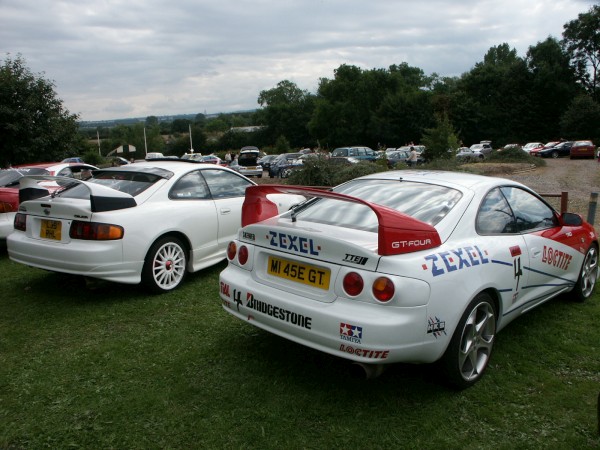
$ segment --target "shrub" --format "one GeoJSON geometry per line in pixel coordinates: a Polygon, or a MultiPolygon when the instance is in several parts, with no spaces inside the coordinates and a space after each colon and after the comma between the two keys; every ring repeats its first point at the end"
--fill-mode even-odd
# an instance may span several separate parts
{"type": "Polygon", "coordinates": [[[366,161],[348,165],[341,165],[323,157],[305,160],[301,169],[294,170],[287,181],[288,184],[310,186],[334,186],[361,176],[379,172],[386,171],[386,167],[366,161]]]}

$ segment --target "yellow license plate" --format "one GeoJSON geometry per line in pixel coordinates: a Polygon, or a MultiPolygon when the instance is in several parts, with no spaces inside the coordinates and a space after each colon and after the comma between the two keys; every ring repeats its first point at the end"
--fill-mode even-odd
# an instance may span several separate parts
{"type": "Polygon", "coordinates": [[[52,220],[42,219],[41,224],[40,237],[42,238],[56,240],[61,240],[61,229],[62,225],[61,221],[56,221],[52,220]]]}
{"type": "Polygon", "coordinates": [[[320,268],[316,266],[286,260],[270,256],[268,259],[268,265],[267,272],[271,275],[301,283],[311,286],[326,290],[329,289],[330,277],[330,270],[325,268],[320,268]]]}

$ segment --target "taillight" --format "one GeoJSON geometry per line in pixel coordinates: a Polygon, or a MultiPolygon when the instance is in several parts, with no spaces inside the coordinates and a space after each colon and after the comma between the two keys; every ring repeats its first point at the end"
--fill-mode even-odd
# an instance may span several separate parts
{"type": "Polygon", "coordinates": [[[395,290],[393,282],[389,279],[385,277],[378,277],[373,284],[372,291],[376,299],[382,302],[386,302],[392,299],[394,295],[395,290]]]}
{"type": "Polygon", "coordinates": [[[6,213],[13,212],[14,210],[13,206],[11,203],[5,202],[0,202],[0,213],[6,213]]]}
{"type": "Polygon", "coordinates": [[[238,257],[238,261],[241,265],[245,265],[248,260],[249,252],[247,247],[243,245],[239,248],[238,257]]]}
{"type": "Polygon", "coordinates": [[[24,231],[26,231],[26,215],[19,213],[18,212],[15,216],[13,225],[15,230],[24,231]]]}
{"type": "Polygon", "coordinates": [[[123,227],[116,225],[91,222],[73,221],[71,225],[69,235],[71,239],[94,240],[115,240],[122,239],[124,235],[124,231],[123,227]]]}
{"type": "Polygon", "coordinates": [[[359,295],[362,291],[364,286],[364,282],[362,278],[358,273],[354,272],[349,272],[351,273],[346,274],[343,280],[343,289],[348,295],[353,297],[359,295]]]}
{"type": "Polygon", "coordinates": [[[227,251],[227,257],[231,262],[235,258],[237,251],[237,247],[234,241],[232,241],[228,244],[227,251]]]}

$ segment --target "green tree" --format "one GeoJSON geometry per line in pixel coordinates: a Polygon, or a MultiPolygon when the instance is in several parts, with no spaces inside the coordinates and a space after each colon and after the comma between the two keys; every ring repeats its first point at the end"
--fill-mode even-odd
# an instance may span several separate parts
{"type": "Polygon", "coordinates": [[[597,145],[600,140],[600,105],[592,99],[590,95],[584,94],[574,99],[563,115],[560,124],[563,138],[576,140],[579,139],[592,139],[597,145]]]}
{"type": "Polygon", "coordinates": [[[0,164],[18,164],[36,161],[57,161],[69,156],[82,154],[88,149],[83,136],[78,133],[78,116],[66,110],[54,90],[54,84],[39,75],[33,75],[20,55],[13,59],[8,55],[0,67],[0,164]]]}
{"type": "Polygon", "coordinates": [[[600,5],[593,5],[587,13],[579,14],[577,19],[571,21],[563,26],[563,45],[570,54],[572,63],[576,71],[578,79],[585,87],[595,101],[600,101],[599,83],[600,57],[600,5]]]}
{"type": "Polygon", "coordinates": [[[146,128],[147,127],[159,126],[159,120],[157,116],[148,116],[145,121],[146,128]]]}
{"type": "Polygon", "coordinates": [[[447,115],[439,113],[436,117],[436,126],[425,130],[423,135],[422,144],[427,146],[423,156],[427,161],[442,159],[454,158],[455,154],[455,150],[459,147],[459,140],[447,115]]]}

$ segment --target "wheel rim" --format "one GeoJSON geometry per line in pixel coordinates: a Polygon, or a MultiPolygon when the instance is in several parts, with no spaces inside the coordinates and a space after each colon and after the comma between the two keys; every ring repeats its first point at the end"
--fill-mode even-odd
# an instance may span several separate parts
{"type": "Polygon", "coordinates": [[[174,242],[168,242],[160,247],[155,254],[153,260],[152,275],[156,285],[162,289],[167,290],[175,288],[181,281],[185,273],[185,254],[183,248],[174,242]]]}
{"type": "Polygon", "coordinates": [[[552,158],[558,158],[558,154],[557,152],[553,152],[552,154],[552,158]]]}
{"type": "Polygon", "coordinates": [[[581,280],[581,288],[583,296],[586,298],[590,296],[594,288],[596,281],[598,277],[598,252],[596,248],[592,246],[586,255],[582,269],[581,280]]]}
{"type": "Polygon", "coordinates": [[[462,376],[466,381],[471,381],[479,377],[485,368],[490,357],[495,335],[495,315],[492,307],[489,303],[483,302],[477,305],[471,312],[465,323],[462,334],[459,352],[459,369],[462,376]]]}

